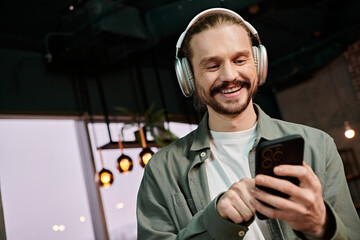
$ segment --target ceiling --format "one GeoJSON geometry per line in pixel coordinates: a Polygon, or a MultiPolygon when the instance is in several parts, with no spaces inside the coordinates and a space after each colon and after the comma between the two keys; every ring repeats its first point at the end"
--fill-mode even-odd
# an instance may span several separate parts
{"type": "Polygon", "coordinates": [[[0,10],[1,20],[1,48],[41,52],[45,54],[51,52],[53,59],[73,55],[82,55],[89,57],[94,49],[99,50],[105,64],[112,64],[131,54],[156,54],[163,57],[165,65],[172,66],[176,40],[192,17],[202,10],[213,7],[226,7],[239,13],[257,29],[268,52],[271,67],[274,72],[270,72],[269,78],[285,77],[289,74],[312,69],[314,65],[319,66],[325,63],[348,45],[360,38],[360,0],[345,0],[341,1],[331,0],[274,0],[270,1],[260,0],[185,0],[181,1],[167,0],[122,0],[115,1],[93,0],[73,0],[55,1],[37,0],[29,1],[21,0],[19,1],[2,1],[0,10]],[[285,67],[289,68],[285,71],[280,71],[285,67]]]}
{"type": "Polygon", "coordinates": [[[0,48],[41,53],[47,61],[55,65],[59,63],[82,64],[100,64],[108,70],[120,66],[129,59],[136,59],[142,65],[153,65],[152,59],[155,55],[157,67],[173,69],[176,41],[191,19],[200,11],[213,7],[224,7],[236,11],[256,28],[260,35],[263,44],[267,48],[269,59],[268,85],[279,90],[309,78],[312,72],[325,65],[344,51],[348,45],[360,39],[360,0],[301,0],[184,0],[180,1],[170,0],[120,0],[116,1],[104,0],[31,0],[33,1],[21,0],[18,1],[2,1],[0,7],[1,24],[0,33],[0,48]]]}

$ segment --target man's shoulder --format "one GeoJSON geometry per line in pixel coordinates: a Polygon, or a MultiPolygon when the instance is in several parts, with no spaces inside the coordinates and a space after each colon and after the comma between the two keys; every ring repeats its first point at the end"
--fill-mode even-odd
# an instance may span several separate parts
{"type": "Polygon", "coordinates": [[[257,112],[260,119],[259,121],[262,129],[264,133],[268,136],[272,136],[274,135],[278,137],[285,136],[293,134],[298,134],[306,138],[328,139],[332,139],[327,133],[320,129],[299,123],[292,122],[278,119],[270,117],[264,112],[262,110],[259,106],[255,104],[254,106],[257,112]]]}
{"type": "Polygon", "coordinates": [[[302,136],[307,139],[318,140],[327,140],[332,139],[330,135],[324,131],[320,129],[306,125],[300,123],[296,123],[277,119],[271,118],[271,120],[274,125],[280,133],[281,135],[298,134],[302,136]]]}
{"type": "Polygon", "coordinates": [[[191,147],[191,145],[193,142],[197,129],[195,129],[189,133],[173,142],[167,146],[160,150],[160,152],[176,152],[180,150],[180,151],[187,150],[191,147]]]}

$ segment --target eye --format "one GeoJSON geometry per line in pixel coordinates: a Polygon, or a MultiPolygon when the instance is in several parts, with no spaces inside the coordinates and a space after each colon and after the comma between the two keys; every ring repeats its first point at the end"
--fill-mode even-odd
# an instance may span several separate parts
{"type": "Polygon", "coordinates": [[[218,64],[212,64],[214,65],[210,65],[206,67],[208,70],[214,70],[220,67],[219,66],[218,64]]]}
{"type": "Polygon", "coordinates": [[[237,60],[233,63],[240,64],[241,64],[245,62],[247,60],[245,59],[239,59],[237,60]]]}

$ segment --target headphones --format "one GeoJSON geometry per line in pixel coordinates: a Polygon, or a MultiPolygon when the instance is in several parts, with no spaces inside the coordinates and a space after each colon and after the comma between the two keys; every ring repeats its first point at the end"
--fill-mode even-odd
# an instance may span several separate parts
{"type": "Polygon", "coordinates": [[[265,47],[261,43],[260,38],[255,28],[251,24],[246,21],[239,15],[235,12],[227,9],[221,8],[211,8],[200,13],[193,18],[190,22],[185,30],[180,36],[178,40],[176,45],[175,68],[177,78],[181,89],[183,93],[186,97],[190,97],[195,91],[195,84],[193,74],[190,67],[190,64],[187,58],[179,58],[178,55],[183,41],[187,32],[192,25],[201,17],[206,14],[211,13],[226,13],[236,18],[241,20],[248,29],[257,40],[259,45],[252,47],[253,51],[254,59],[258,77],[258,85],[260,86],[265,83],[268,69],[268,62],[267,53],[265,47]]]}

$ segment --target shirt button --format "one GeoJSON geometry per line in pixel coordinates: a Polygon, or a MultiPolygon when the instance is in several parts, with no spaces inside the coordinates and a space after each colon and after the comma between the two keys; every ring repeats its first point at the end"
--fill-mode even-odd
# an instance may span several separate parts
{"type": "Polygon", "coordinates": [[[238,234],[238,236],[243,237],[245,234],[245,232],[243,231],[239,231],[238,234]]]}
{"type": "Polygon", "coordinates": [[[206,154],[205,152],[201,152],[200,157],[203,158],[207,155],[206,154]]]}

